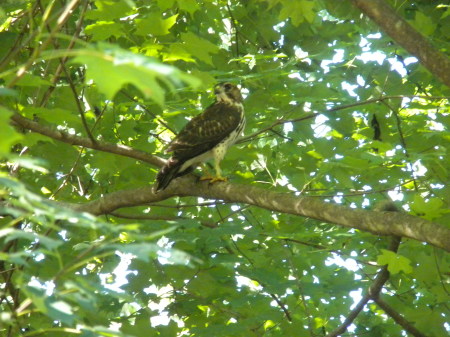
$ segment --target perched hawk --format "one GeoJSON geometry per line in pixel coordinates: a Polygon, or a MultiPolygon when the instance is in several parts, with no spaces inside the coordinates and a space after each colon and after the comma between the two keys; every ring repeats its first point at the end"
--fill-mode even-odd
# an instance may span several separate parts
{"type": "Polygon", "coordinates": [[[220,163],[229,147],[234,144],[238,137],[242,134],[245,124],[244,108],[242,103],[243,99],[239,89],[236,85],[229,83],[221,83],[215,86],[214,91],[216,98],[215,102],[207,108],[204,112],[190,120],[186,125],[169,145],[166,152],[173,152],[172,156],[161,169],[156,178],[156,183],[155,190],[158,191],[165,189],[172,180],[190,172],[199,164],[211,158],[214,158],[214,166],[216,173],[216,177],[206,177],[201,179],[214,181],[226,181],[226,179],[221,176],[220,163]]]}

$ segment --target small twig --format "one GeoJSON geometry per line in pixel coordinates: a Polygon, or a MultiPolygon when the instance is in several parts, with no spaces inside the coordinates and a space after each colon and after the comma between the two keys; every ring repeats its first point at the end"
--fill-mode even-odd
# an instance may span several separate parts
{"type": "Polygon", "coordinates": [[[401,120],[399,116],[398,111],[393,108],[388,102],[384,101],[382,101],[382,105],[383,104],[389,108],[393,114],[395,118],[396,123],[398,132],[400,138],[400,142],[404,151],[405,156],[412,173],[413,178],[413,182],[415,189],[416,193],[418,191],[418,187],[415,173],[413,169],[413,166],[410,160],[410,157],[408,149],[406,143],[402,127],[401,120]]]}
{"type": "Polygon", "coordinates": [[[74,163],[69,171],[65,176],[64,180],[63,181],[60,185],[55,192],[53,192],[49,198],[50,199],[54,199],[54,198],[62,189],[66,184],[71,176],[75,170],[76,167],[80,160],[85,148],[82,148],[79,152],[77,157],[74,163]]]}
{"type": "MultiPolygon", "coordinates": [[[[68,56],[67,56],[60,59],[60,63],[57,68],[53,76],[52,80],[52,84],[47,90],[44,94],[40,103],[39,106],[44,106],[47,102],[53,92],[56,88],[56,84],[58,80],[63,69],[63,65],[67,62],[68,56]]],[[[66,50],[71,50],[74,46],[80,34],[82,29],[82,25],[84,21],[84,16],[88,6],[89,2],[90,1],[86,0],[83,6],[81,11],[80,18],[77,23],[75,31],[69,44],[66,50]]]]}
{"type": "Polygon", "coordinates": [[[435,248],[433,251],[434,260],[436,267],[436,268],[438,272],[440,282],[444,292],[447,293],[448,296],[449,292],[446,287],[446,281],[443,277],[442,272],[441,272],[438,260],[435,248]]]}
{"type": "Polygon", "coordinates": [[[59,141],[73,145],[77,145],[102,151],[112,153],[139,160],[148,163],[157,167],[163,166],[165,162],[162,158],[149,154],[143,151],[137,150],[130,147],[106,142],[98,141],[94,144],[90,139],[70,134],[62,131],[56,130],[48,126],[43,125],[24,117],[16,113],[11,118],[12,121],[25,128],[59,141]]]}
{"type": "Polygon", "coordinates": [[[148,109],[146,105],[143,104],[123,90],[120,91],[120,92],[129,99],[138,104],[144,109],[144,111],[154,118],[156,120],[167,129],[173,133],[175,135],[178,133],[168,125],[165,121],[160,118],[155,114],[148,109]]]}
{"type": "MultiPolygon", "coordinates": [[[[379,294],[383,286],[389,278],[390,274],[386,266],[384,266],[378,274],[375,280],[371,285],[366,293],[358,303],[354,309],[349,313],[344,321],[340,326],[330,333],[325,336],[328,337],[336,337],[344,333],[347,329],[353,322],[368,302],[370,299],[374,300],[379,297],[379,294]]],[[[395,252],[397,252],[401,239],[398,237],[392,237],[388,250],[395,252]]]]}
{"type": "Polygon", "coordinates": [[[302,283],[302,276],[298,269],[298,267],[293,261],[293,259],[296,255],[289,245],[287,248],[291,256],[288,260],[291,269],[294,274],[295,279],[297,284],[298,291],[302,302],[304,311],[306,315],[306,319],[308,323],[307,328],[311,337],[315,337],[313,321],[313,316],[311,312],[309,307],[308,302],[304,293],[304,287],[302,283]]]}
{"type": "MultiPolygon", "coordinates": [[[[95,144],[96,142],[88,125],[85,116],[84,110],[80,102],[80,99],[75,86],[72,80],[71,76],[66,67],[65,64],[67,57],[59,59],[60,63],[57,71],[62,68],[69,84],[71,90],[73,94],[76,105],[81,118],[82,124],[85,130],[87,135],[91,141],[95,144]]],[[[56,40],[52,40],[55,49],[59,49],[59,44],[56,40]]],[[[54,77],[53,82],[53,86],[54,88],[56,83],[59,76],[59,72],[58,75],[54,77]]],[[[47,21],[45,24],[48,32],[51,33],[51,29],[47,21]]],[[[88,1],[85,1],[85,5],[83,9],[83,14],[86,9],[88,1]]],[[[80,27],[83,20],[81,17],[78,24],[80,27]]],[[[42,12],[43,10],[39,0],[38,1],[40,7],[42,12]]],[[[75,41],[73,36],[71,43],[75,41]]],[[[51,93],[51,91],[47,91],[47,93],[51,93]]]]}
{"type": "MultiPolygon", "coordinates": [[[[72,167],[66,175],[64,180],[58,188],[49,198],[49,199],[53,199],[56,195],[62,189],[69,179],[75,170],[76,167],[86,147],[82,147],[79,152],[77,158],[72,166],[72,167]]],[[[106,108],[106,105],[104,110],[100,112],[100,113],[91,129],[92,132],[95,129],[102,117],[106,108]]],[[[89,184],[88,186],[85,190],[85,193],[87,193],[87,188],[89,188],[89,184]]],[[[92,176],[89,181],[92,182],[92,176]]]]}
{"type": "Polygon", "coordinates": [[[289,322],[292,322],[292,317],[290,313],[284,304],[275,294],[271,293],[268,294],[276,301],[276,302],[281,309],[284,313],[289,322]]]}
{"type": "Polygon", "coordinates": [[[223,223],[225,219],[222,215],[219,208],[217,204],[215,205],[215,209],[220,218],[220,220],[216,222],[216,226],[220,223],[222,222],[223,223]]]}
{"type": "Polygon", "coordinates": [[[214,227],[217,227],[220,223],[224,223],[225,220],[234,215],[238,213],[240,213],[244,210],[250,207],[250,205],[247,205],[239,208],[238,210],[230,212],[230,213],[223,217],[222,216],[218,208],[218,204],[216,204],[215,207],[221,219],[219,221],[215,222],[214,227]]]}
{"type": "Polygon", "coordinates": [[[26,73],[31,66],[32,66],[36,59],[42,51],[46,49],[48,45],[52,40],[54,36],[61,28],[69,17],[72,11],[78,4],[79,0],[71,0],[64,9],[62,13],[59,17],[55,26],[50,33],[47,39],[34,50],[33,54],[23,66],[21,66],[15,77],[7,84],[7,87],[10,88],[14,86],[26,73]]]}
{"type": "Polygon", "coordinates": [[[237,21],[234,17],[229,4],[228,1],[226,5],[231,21],[232,25],[234,28],[235,37],[236,45],[236,57],[239,57],[240,52],[239,51],[239,35],[236,23],[237,21]]]}
{"type": "Polygon", "coordinates": [[[270,129],[269,131],[277,135],[281,138],[285,139],[292,142],[293,140],[294,142],[294,139],[289,137],[285,136],[279,132],[273,129],[270,129]]]}
{"type": "Polygon", "coordinates": [[[320,113],[311,113],[298,118],[290,119],[279,119],[271,125],[256,132],[240,139],[237,143],[241,143],[245,142],[254,138],[258,135],[270,130],[276,126],[288,123],[293,123],[313,118],[319,115],[338,111],[363,105],[374,103],[382,102],[391,99],[417,98],[422,98],[430,100],[435,100],[450,99],[450,97],[443,96],[437,97],[431,97],[420,95],[399,95],[397,96],[386,96],[353,103],[350,104],[337,106],[320,113]]]}
{"type": "MultiPolygon", "coordinates": [[[[16,56],[16,54],[24,49],[26,44],[27,44],[35,38],[38,33],[37,31],[30,33],[24,43],[20,45],[20,43],[25,35],[26,31],[29,27],[28,23],[31,17],[36,10],[37,12],[38,4],[36,1],[33,8],[29,9],[32,15],[27,15],[24,20],[23,26],[18,36],[15,40],[14,45],[10,48],[8,52],[0,62],[0,69],[2,69],[9,64],[10,60],[16,56]]],[[[22,12],[23,16],[29,11],[25,10],[22,12]]]]}
{"type": "Polygon", "coordinates": [[[390,305],[380,298],[375,298],[374,300],[379,307],[386,312],[387,315],[389,316],[406,331],[410,334],[416,337],[427,337],[427,335],[426,335],[421,332],[409,322],[406,319],[390,306],[390,305]]]}
{"type": "MultiPolygon", "coordinates": [[[[284,313],[289,322],[292,322],[292,317],[290,313],[284,304],[275,294],[268,292],[267,293],[272,297],[270,298],[274,299],[280,308],[284,313]]],[[[254,267],[254,262],[242,251],[234,240],[232,242],[237,251],[254,267]]],[[[267,288],[264,284],[264,283],[257,279],[255,279],[263,288],[267,288]]]]}
{"type": "Polygon", "coordinates": [[[63,64],[63,69],[65,74],[66,74],[69,85],[74,96],[75,101],[81,118],[82,123],[88,137],[92,142],[94,144],[97,142],[92,133],[87,123],[85,116],[84,110],[81,105],[78,95],[78,94],[68,71],[67,72],[67,68],[63,64]]]}
{"type": "MultiPolygon", "coordinates": [[[[339,197],[344,197],[342,198],[357,196],[374,194],[378,194],[388,192],[394,190],[399,187],[406,185],[413,181],[413,179],[410,179],[400,184],[396,184],[395,186],[384,188],[386,189],[362,191],[358,190],[357,190],[353,192],[338,194],[337,196],[339,197]]],[[[336,195],[337,194],[326,194],[312,195],[308,193],[314,192],[327,191],[330,189],[314,189],[312,190],[307,190],[302,192],[301,194],[307,194],[309,198],[310,197],[323,198],[331,198],[336,197],[336,195]]],[[[340,190],[344,190],[345,192],[345,189],[335,189],[334,192],[339,192],[340,190]]]]}

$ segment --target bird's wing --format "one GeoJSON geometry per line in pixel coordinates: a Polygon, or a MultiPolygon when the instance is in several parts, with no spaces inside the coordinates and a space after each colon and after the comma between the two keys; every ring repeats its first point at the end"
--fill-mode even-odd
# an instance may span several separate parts
{"type": "Polygon", "coordinates": [[[195,117],[190,121],[186,125],[169,145],[166,151],[174,153],[173,157],[180,159],[187,159],[195,157],[212,149],[234,131],[238,126],[242,117],[242,111],[240,107],[222,103],[215,103],[210,106],[201,114],[195,117]]]}

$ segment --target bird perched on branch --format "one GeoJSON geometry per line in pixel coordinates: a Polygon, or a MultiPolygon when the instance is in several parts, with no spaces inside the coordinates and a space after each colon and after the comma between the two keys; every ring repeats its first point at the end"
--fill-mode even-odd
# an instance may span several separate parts
{"type": "Polygon", "coordinates": [[[238,87],[231,83],[226,82],[217,84],[214,89],[214,93],[216,97],[215,102],[207,108],[204,112],[190,120],[186,125],[169,145],[165,152],[173,152],[172,156],[160,170],[156,178],[155,192],[157,192],[166,188],[170,183],[174,179],[190,172],[197,166],[209,159],[214,158],[214,167],[217,175],[210,177],[202,177],[201,180],[209,180],[212,182],[227,180],[221,174],[220,163],[229,147],[234,144],[238,137],[242,134],[245,124],[244,108],[242,103],[243,99],[238,87]]]}

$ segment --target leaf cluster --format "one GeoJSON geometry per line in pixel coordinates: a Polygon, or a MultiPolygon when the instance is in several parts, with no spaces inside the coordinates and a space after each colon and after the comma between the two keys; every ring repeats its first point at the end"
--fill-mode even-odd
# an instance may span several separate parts
{"type": "MultiPolygon", "coordinates": [[[[229,150],[222,166],[231,181],[364,209],[390,197],[400,202],[406,212],[444,224],[449,224],[449,89],[347,1],[306,0],[242,1],[146,0],[90,1],[21,0],[0,2],[0,149],[2,174],[0,178],[0,336],[272,336],[330,336],[383,271],[391,274],[378,295],[372,297],[350,327],[352,334],[368,336],[396,336],[421,330],[428,336],[444,336],[448,330],[448,258],[442,251],[416,241],[404,240],[397,251],[389,250],[388,238],[323,222],[236,203],[193,197],[176,197],[99,216],[74,211],[74,205],[89,203],[111,192],[151,185],[159,168],[135,157],[95,149],[101,141],[164,158],[166,144],[189,120],[212,102],[211,86],[222,80],[241,84],[247,118],[246,137],[229,150]],[[42,132],[33,132],[9,121],[17,114],[65,134],[84,138],[91,146],[72,146],[42,132]],[[397,320],[396,312],[407,324],[397,320]]],[[[447,55],[450,49],[449,6],[426,1],[390,2],[397,13],[447,55]]]]}

